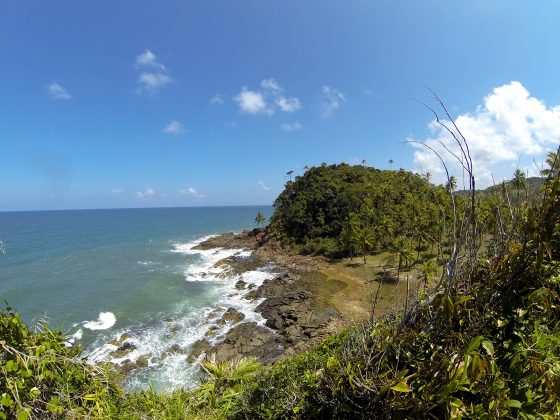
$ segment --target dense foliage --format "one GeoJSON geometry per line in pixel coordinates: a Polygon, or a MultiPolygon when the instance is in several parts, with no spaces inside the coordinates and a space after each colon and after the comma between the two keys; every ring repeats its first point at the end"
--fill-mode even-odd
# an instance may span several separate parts
{"type": "Polygon", "coordinates": [[[432,185],[425,178],[407,171],[378,170],[370,167],[339,164],[311,168],[293,181],[288,181],[284,190],[274,202],[275,211],[270,222],[270,230],[273,236],[303,252],[325,254],[331,256],[351,255],[358,252],[363,254],[380,247],[386,247],[396,238],[401,236],[416,237],[420,232],[435,239],[441,237],[445,220],[441,220],[449,213],[450,199],[444,188],[432,185]]]}
{"type": "Polygon", "coordinates": [[[81,351],[80,347],[70,348],[66,346],[66,337],[59,331],[50,329],[47,325],[41,323],[35,331],[30,330],[22,321],[19,315],[9,307],[0,313],[0,419],[13,418],[21,419],[57,417],[65,413],[72,412],[74,416],[86,414],[93,416],[109,415],[114,409],[113,400],[119,397],[119,388],[109,377],[106,371],[101,367],[89,364],[80,357],[81,351]]]}

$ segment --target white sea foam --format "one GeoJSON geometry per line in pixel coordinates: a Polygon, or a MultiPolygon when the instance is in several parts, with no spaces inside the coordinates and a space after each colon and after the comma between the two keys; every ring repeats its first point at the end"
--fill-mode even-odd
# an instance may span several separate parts
{"type": "Polygon", "coordinates": [[[115,325],[116,321],[115,315],[111,312],[101,312],[97,320],[93,321],[88,321],[84,322],[83,326],[88,329],[93,330],[103,330],[108,329],[115,325]]]}
{"type": "Polygon", "coordinates": [[[74,340],[78,340],[82,339],[83,333],[82,329],[78,329],[72,336],[73,341],[74,340]]]}
{"type": "MultiPolygon", "coordinates": [[[[88,356],[91,362],[111,362],[117,364],[124,363],[127,359],[134,363],[142,356],[148,356],[149,363],[147,367],[134,371],[128,375],[123,384],[127,389],[141,389],[151,382],[156,388],[169,390],[178,387],[195,386],[201,369],[195,364],[187,363],[185,359],[193,343],[205,337],[213,344],[222,340],[229,329],[234,326],[230,323],[221,326],[216,324],[227,308],[233,308],[245,314],[244,322],[255,322],[264,326],[265,319],[254,310],[263,301],[244,299],[250,289],[238,290],[234,285],[240,280],[258,287],[266,280],[274,276],[270,266],[236,275],[229,274],[227,265],[215,266],[218,261],[233,256],[247,259],[252,254],[252,250],[219,248],[206,250],[193,250],[196,245],[212,236],[208,236],[192,242],[173,244],[170,252],[179,253],[189,256],[189,263],[183,269],[186,282],[210,282],[208,292],[215,297],[211,306],[195,307],[186,300],[184,305],[177,307],[172,312],[159,314],[155,319],[141,322],[137,325],[101,336],[88,356]],[[122,341],[123,334],[127,334],[125,341],[133,345],[134,349],[118,359],[114,353],[118,346],[107,341],[113,339],[122,341]],[[204,336],[210,327],[217,327],[215,333],[209,337],[204,336]],[[180,352],[173,352],[173,344],[180,347],[180,352]]],[[[99,321],[92,321],[96,325],[101,324],[101,313],[99,321]]],[[[91,326],[84,324],[87,329],[91,326]]]]}

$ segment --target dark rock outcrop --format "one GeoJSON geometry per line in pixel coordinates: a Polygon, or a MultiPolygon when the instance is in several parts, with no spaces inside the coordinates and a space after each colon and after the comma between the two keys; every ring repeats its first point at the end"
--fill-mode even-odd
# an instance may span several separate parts
{"type": "Polygon", "coordinates": [[[190,363],[194,363],[202,353],[207,353],[212,347],[208,340],[204,339],[200,339],[193,343],[189,352],[186,360],[190,363]]]}
{"type": "Polygon", "coordinates": [[[237,325],[227,332],[224,341],[216,345],[209,350],[206,354],[215,354],[217,362],[238,360],[243,357],[254,357],[260,362],[264,364],[271,364],[278,360],[284,351],[283,347],[277,342],[275,334],[270,330],[258,325],[254,322],[245,322],[237,325]]]}
{"type": "Polygon", "coordinates": [[[245,315],[241,312],[240,312],[233,308],[229,308],[223,315],[219,321],[218,320],[218,325],[224,325],[229,322],[234,323],[236,323],[242,321],[245,317],[245,315]]]}

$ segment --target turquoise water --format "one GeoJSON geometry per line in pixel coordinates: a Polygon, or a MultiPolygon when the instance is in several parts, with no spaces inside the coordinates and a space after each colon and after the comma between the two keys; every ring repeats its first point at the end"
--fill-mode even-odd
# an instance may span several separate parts
{"type": "MultiPolygon", "coordinates": [[[[0,255],[0,297],[18,310],[27,322],[32,322],[37,316],[47,316],[51,325],[63,328],[72,337],[71,341],[83,344],[92,361],[110,360],[119,363],[110,354],[115,348],[107,345],[108,341],[127,332],[136,349],[128,358],[132,360],[143,355],[150,356],[150,366],[131,375],[124,384],[130,388],[141,388],[150,382],[161,390],[193,383],[197,370],[185,361],[184,353],[169,357],[165,350],[172,344],[178,344],[185,353],[191,343],[204,335],[211,321],[206,318],[213,309],[231,306],[244,311],[251,320],[262,321],[252,311],[252,307],[233,286],[238,278],[225,275],[211,266],[220,259],[234,254],[249,255],[241,250],[225,250],[195,251],[190,248],[207,235],[253,228],[256,213],[261,210],[268,218],[272,211],[272,207],[216,207],[212,208],[177,208],[20,212],[0,213],[0,239],[5,243],[5,253],[0,255]]],[[[247,273],[244,279],[256,284],[271,275],[265,266],[256,272],[247,273]]]]}

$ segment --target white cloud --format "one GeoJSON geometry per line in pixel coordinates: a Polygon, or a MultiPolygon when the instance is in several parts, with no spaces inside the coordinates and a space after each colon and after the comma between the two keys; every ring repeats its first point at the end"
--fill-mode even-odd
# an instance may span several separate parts
{"type": "Polygon", "coordinates": [[[164,65],[158,61],[156,55],[149,50],[145,50],[144,52],[136,57],[135,66],[142,71],[137,80],[139,93],[146,92],[152,94],[154,94],[169,84],[174,80],[169,75],[164,65]]]}
{"type": "Polygon", "coordinates": [[[278,83],[275,79],[271,78],[272,79],[265,79],[261,81],[260,85],[262,89],[280,92],[284,91],[283,90],[283,89],[278,83]]]}
{"type": "Polygon", "coordinates": [[[283,131],[290,132],[301,130],[302,126],[299,122],[294,122],[296,123],[285,123],[280,126],[280,127],[283,131]]]}
{"type": "MultiPolygon", "coordinates": [[[[454,120],[467,141],[473,161],[475,179],[478,187],[485,187],[492,184],[492,177],[498,182],[504,179],[510,179],[518,165],[523,169],[530,169],[533,159],[542,162],[546,150],[555,147],[560,141],[560,106],[548,107],[543,101],[531,96],[527,89],[519,82],[515,81],[493,89],[492,93],[485,97],[482,105],[478,106],[474,112],[460,115],[454,120]]],[[[450,133],[433,120],[428,126],[431,132],[430,136],[422,141],[439,152],[450,166],[450,171],[462,180],[460,166],[449,152],[445,151],[441,143],[459,156],[460,151],[450,133]]],[[[437,156],[422,146],[415,144],[414,162],[416,169],[423,172],[430,172],[436,182],[445,182],[445,174],[437,156]]],[[[444,121],[448,126],[452,127],[449,121],[444,121]]]]}
{"type": "Polygon", "coordinates": [[[118,187],[111,189],[111,193],[118,194],[122,193],[124,192],[124,188],[118,187]]]}
{"type": "Polygon", "coordinates": [[[177,135],[185,132],[186,130],[183,124],[180,122],[176,120],[171,120],[163,129],[164,132],[170,134],[177,135]]]}
{"type": "Polygon", "coordinates": [[[56,82],[52,82],[46,86],[46,88],[52,98],[58,100],[71,100],[72,96],[63,86],[56,82]]]}
{"type": "Polygon", "coordinates": [[[286,98],[283,96],[281,96],[276,99],[276,103],[280,108],[282,111],[291,113],[296,111],[300,109],[301,105],[299,99],[295,97],[291,98],[286,98]]]}
{"type": "Polygon", "coordinates": [[[266,100],[261,92],[248,90],[245,86],[242,90],[234,99],[238,103],[240,108],[243,112],[248,113],[253,115],[260,114],[272,115],[274,112],[267,104],[266,100]]]}
{"type": "Polygon", "coordinates": [[[224,104],[223,95],[219,94],[215,94],[210,100],[210,104],[213,105],[222,105],[224,104]]]}
{"type": "Polygon", "coordinates": [[[338,110],[347,100],[346,96],[338,90],[329,86],[325,85],[322,90],[323,92],[323,100],[321,104],[321,114],[325,119],[331,117],[334,111],[338,110]]]}
{"type": "Polygon", "coordinates": [[[139,68],[145,67],[158,69],[162,71],[166,71],[165,66],[158,61],[156,55],[149,50],[145,50],[144,52],[136,57],[136,61],[135,65],[139,68]]]}
{"type": "Polygon", "coordinates": [[[267,186],[264,182],[265,181],[260,180],[256,183],[265,191],[269,191],[270,189],[271,188],[267,186]]]}
{"type": "Polygon", "coordinates": [[[142,73],[138,78],[137,82],[138,82],[140,92],[144,91],[150,93],[155,93],[173,81],[171,77],[166,74],[162,73],[142,73]]]}
{"type": "Polygon", "coordinates": [[[188,187],[188,188],[181,189],[177,192],[182,195],[188,195],[195,198],[201,199],[205,197],[205,195],[200,193],[196,189],[192,187],[188,187]]]}
{"type": "Polygon", "coordinates": [[[238,104],[242,111],[253,115],[260,114],[264,114],[270,116],[274,114],[277,110],[290,113],[297,111],[301,108],[301,103],[298,97],[287,97],[283,94],[284,90],[276,80],[272,79],[265,79],[260,82],[261,90],[250,90],[244,86],[241,91],[234,99],[238,104]]]}
{"type": "Polygon", "coordinates": [[[138,200],[151,199],[156,193],[156,192],[153,188],[149,187],[144,191],[140,192],[136,192],[136,196],[138,200]]]}

